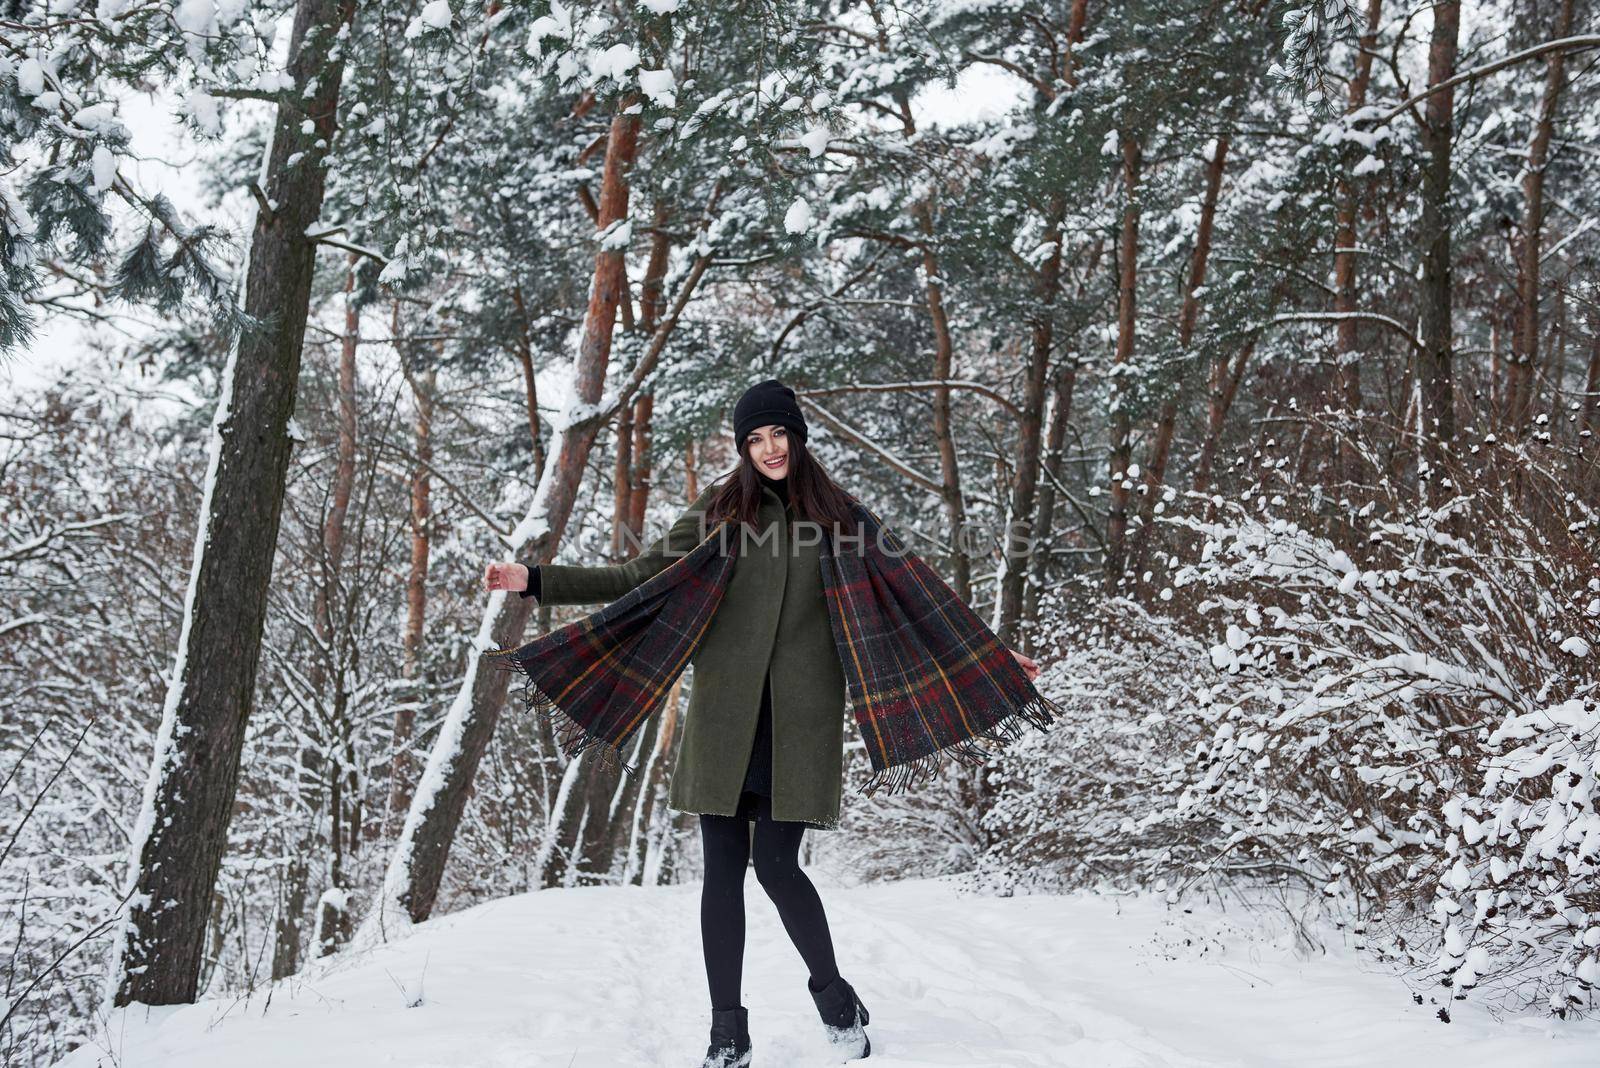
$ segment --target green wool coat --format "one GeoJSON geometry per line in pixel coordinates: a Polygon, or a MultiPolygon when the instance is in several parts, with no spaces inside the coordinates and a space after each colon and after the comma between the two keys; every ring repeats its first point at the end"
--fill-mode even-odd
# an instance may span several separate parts
{"type": "MultiPolygon", "coordinates": [[[[764,677],[770,670],[772,713],[772,818],[831,828],[838,823],[842,790],[846,685],[825,602],[819,556],[823,528],[815,522],[798,520],[771,487],[763,485],[757,533],[745,528],[725,596],[691,659],[692,682],[682,739],[671,775],[668,807],[693,813],[735,814],[757,729],[764,677]]],[[[712,528],[703,518],[714,489],[708,486],[663,535],[632,560],[613,566],[540,565],[539,601],[547,605],[608,604],[691,551],[712,528]]]]}

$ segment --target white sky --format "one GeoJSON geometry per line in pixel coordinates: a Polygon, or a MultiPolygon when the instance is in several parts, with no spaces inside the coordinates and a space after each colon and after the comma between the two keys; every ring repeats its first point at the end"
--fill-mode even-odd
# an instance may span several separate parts
{"type": "MultiPolygon", "coordinates": [[[[139,93],[118,100],[117,115],[131,130],[133,155],[118,157],[119,172],[145,194],[164,193],[187,218],[237,227],[238,220],[203,210],[200,179],[204,172],[204,146],[198,146],[173,117],[172,100],[139,93]]],[[[68,372],[92,373],[94,337],[116,338],[115,332],[68,316],[40,316],[37,321],[34,341],[19,351],[0,356],[0,387],[6,394],[36,390],[68,372]]],[[[137,333],[145,323],[154,323],[155,311],[123,305],[115,309],[127,331],[137,333]]],[[[119,233],[125,235],[137,216],[119,199],[107,196],[119,233]]],[[[119,241],[112,246],[119,249],[126,246],[119,241]]]]}

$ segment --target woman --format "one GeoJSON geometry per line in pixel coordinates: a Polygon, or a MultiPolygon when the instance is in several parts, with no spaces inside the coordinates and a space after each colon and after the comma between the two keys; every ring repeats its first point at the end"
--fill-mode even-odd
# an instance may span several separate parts
{"type": "MultiPolygon", "coordinates": [[[[796,862],[805,828],[830,829],[838,822],[843,777],[842,758],[846,682],[825,598],[820,552],[824,531],[849,526],[851,498],[830,479],[805,448],[807,426],[792,389],[770,379],[750,388],[735,405],[733,430],[741,462],[728,478],[703,491],[666,534],[632,561],[609,567],[491,563],[485,587],[518,591],[545,604],[613,603],[702,542],[707,528],[728,517],[740,525],[742,542],[720,603],[689,659],[696,673],[669,793],[669,807],[699,814],[706,863],[700,921],[713,1020],[704,1068],[733,1068],[750,1064],[751,1045],[740,992],[745,926],[742,879],[753,856],[756,873],[809,971],[808,988],[830,1039],[847,1060],[869,1056],[868,1009],[838,971],[826,916],[817,890],[796,862]]],[[[1032,660],[1013,653],[1030,679],[1038,672],[1032,660]]]]}

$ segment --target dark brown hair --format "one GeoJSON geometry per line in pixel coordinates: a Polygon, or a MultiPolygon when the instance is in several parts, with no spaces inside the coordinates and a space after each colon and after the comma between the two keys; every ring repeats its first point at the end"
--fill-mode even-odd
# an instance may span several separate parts
{"type": "MultiPolygon", "coordinates": [[[[856,524],[849,509],[855,498],[837,485],[809,451],[800,435],[785,430],[788,452],[789,469],[786,478],[795,518],[815,521],[826,530],[838,531],[842,527],[853,530],[856,524]]],[[[727,517],[755,528],[758,523],[763,484],[768,480],[754,465],[749,453],[749,440],[736,441],[740,461],[734,469],[718,479],[720,483],[706,507],[707,522],[714,524],[727,517]]]]}

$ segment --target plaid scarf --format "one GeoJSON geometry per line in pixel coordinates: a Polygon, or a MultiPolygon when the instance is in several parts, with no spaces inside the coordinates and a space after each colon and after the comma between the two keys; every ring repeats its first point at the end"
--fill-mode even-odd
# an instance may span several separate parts
{"type": "MultiPolygon", "coordinates": [[[[969,606],[864,505],[851,501],[861,533],[822,539],[820,553],[825,599],[856,722],[874,771],[859,792],[900,792],[938,771],[945,756],[970,766],[981,764],[994,749],[1020,736],[1026,724],[1047,728],[1064,710],[1039,694],[1011,653],[969,606]]],[[[527,711],[550,717],[561,749],[570,757],[597,743],[631,775],[638,769],[621,761],[621,748],[664,700],[704,635],[725,592],[737,554],[726,548],[733,521],[724,519],[696,548],[600,610],[519,646],[484,652],[501,670],[516,671],[527,681],[520,694],[527,711]]]]}

